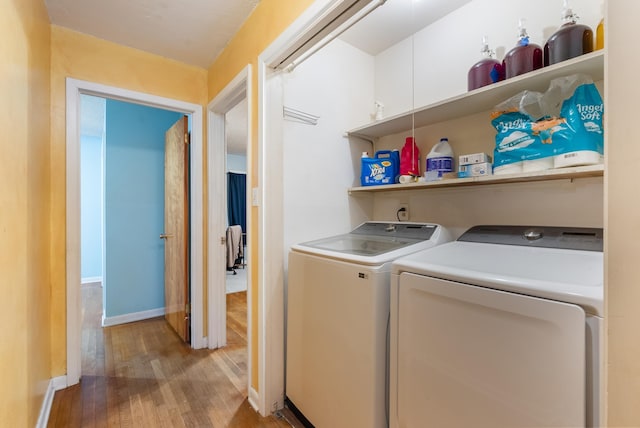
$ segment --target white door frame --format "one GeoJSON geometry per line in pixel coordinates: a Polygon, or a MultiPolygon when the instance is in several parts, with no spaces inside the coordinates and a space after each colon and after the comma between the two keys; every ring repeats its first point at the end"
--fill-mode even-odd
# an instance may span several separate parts
{"type": "Polygon", "coordinates": [[[67,367],[66,382],[67,386],[78,383],[81,375],[81,313],[80,290],[81,277],[80,260],[80,127],[80,94],[86,94],[190,114],[192,121],[191,138],[190,183],[191,187],[190,206],[191,228],[190,242],[191,254],[190,268],[191,272],[191,346],[196,349],[206,347],[203,335],[203,238],[203,141],[202,137],[203,117],[203,107],[199,105],[143,93],[71,78],[66,78],[66,273],[67,357],[67,367]]]}
{"type": "MultiPolygon", "coordinates": [[[[209,299],[208,338],[208,348],[213,349],[226,345],[226,248],[224,243],[227,213],[227,199],[225,115],[239,102],[247,98],[247,144],[246,153],[248,172],[250,172],[252,163],[252,67],[248,64],[207,106],[208,133],[207,159],[208,169],[208,222],[209,226],[208,237],[208,281],[207,286],[209,299]]],[[[251,303],[252,299],[252,271],[249,263],[246,267],[247,277],[247,357],[249,402],[257,408],[257,392],[251,387],[252,369],[252,323],[251,303]]],[[[247,231],[251,229],[250,197],[247,191],[247,231]]],[[[247,251],[250,255],[254,240],[249,240],[247,251]]]]}
{"type": "Polygon", "coordinates": [[[285,278],[283,238],[284,234],[283,214],[282,149],[282,122],[283,116],[282,89],[280,76],[269,67],[295,41],[306,37],[318,18],[344,0],[316,0],[270,45],[259,55],[257,68],[258,80],[258,171],[260,187],[259,196],[258,267],[258,384],[259,390],[258,411],[264,416],[284,406],[285,386],[285,305],[284,282],[285,278]]]}

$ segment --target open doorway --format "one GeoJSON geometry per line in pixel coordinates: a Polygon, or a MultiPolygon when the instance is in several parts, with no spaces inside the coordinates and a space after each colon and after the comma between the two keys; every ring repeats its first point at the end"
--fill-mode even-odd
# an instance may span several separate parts
{"type": "Polygon", "coordinates": [[[245,98],[240,101],[225,114],[226,173],[227,184],[226,189],[227,213],[227,235],[226,240],[227,246],[226,269],[226,293],[230,294],[247,291],[247,281],[246,268],[248,256],[246,252],[246,203],[247,195],[246,191],[247,173],[247,99],[245,98]]]}
{"type": "Polygon", "coordinates": [[[165,132],[181,117],[181,113],[89,95],[81,95],[81,128],[81,271],[83,284],[99,284],[103,286],[104,310],[101,322],[106,326],[144,319],[164,314],[164,244],[158,235],[164,232],[164,154],[165,132]]]}
{"type": "Polygon", "coordinates": [[[104,352],[104,341],[102,332],[104,269],[103,265],[104,243],[104,190],[104,158],[106,99],[82,94],[80,102],[80,118],[81,224],[81,332],[81,359],[82,376],[89,376],[104,372],[104,366],[95,362],[100,361],[97,356],[104,352]]]}
{"type": "MultiPolygon", "coordinates": [[[[165,180],[165,133],[178,121],[182,122],[183,113],[89,95],[80,95],[81,240],[82,375],[90,375],[95,356],[100,347],[101,328],[166,315],[165,265],[165,247],[170,243],[160,235],[166,235],[165,214],[167,187],[165,180]]],[[[184,145],[181,138],[178,144],[184,145]]]]}
{"type": "MultiPolygon", "coordinates": [[[[67,177],[66,232],[67,262],[66,271],[67,293],[67,369],[66,386],[78,384],[81,372],[81,321],[80,290],[81,276],[81,207],[80,184],[81,180],[80,143],[80,96],[85,94],[178,112],[192,117],[191,150],[189,183],[192,196],[189,201],[191,234],[192,238],[190,245],[191,302],[203,302],[203,223],[202,190],[203,186],[202,155],[202,108],[198,105],[90,82],[67,78],[67,142],[66,173],[67,177]]],[[[199,304],[192,304],[191,346],[196,349],[204,347],[205,339],[203,335],[203,306],[199,304]]]]}
{"type": "Polygon", "coordinates": [[[246,96],[251,93],[251,66],[247,65],[218,95],[208,106],[208,153],[209,189],[208,193],[209,225],[208,291],[212,309],[209,317],[208,332],[208,346],[212,349],[232,344],[231,339],[227,337],[227,327],[236,322],[232,316],[239,314],[234,308],[238,307],[235,297],[244,297],[239,303],[246,313],[246,329],[241,325],[239,333],[246,334],[246,346],[248,390],[248,399],[252,406],[256,409],[258,396],[253,380],[254,367],[251,363],[253,352],[257,351],[255,332],[250,311],[246,310],[257,296],[253,295],[251,266],[248,262],[252,252],[253,242],[248,238],[251,227],[251,199],[249,198],[251,177],[251,99],[246,96]],[[228,255],[228,230],[232,223],[242,223],[232,219],[229,214],[228,187],[230,173],[244,178],[245,190],[236,192],[236,200],[245,198],[245,225],[241,227],[242,257],[236,261],[237,250],[228,255]],[[238,290],[245,288],[247,292],[233,292],[236,286],[238,290]]]}

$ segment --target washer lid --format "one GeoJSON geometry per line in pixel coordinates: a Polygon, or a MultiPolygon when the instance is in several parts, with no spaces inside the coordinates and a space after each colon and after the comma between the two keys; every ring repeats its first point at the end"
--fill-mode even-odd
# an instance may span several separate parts
{"type": "Polygon", "coordinates": [[[443,234],[440,226],[433,224],[400,222],[366,222],[349,233],[307,242],[292,246],[293,250],[362,264],[373,265],[381,264],[399,257],[430,247],[446,240],[447,234],[443,234]]]}
{"type": "Polygon", "coordinates": [[[363,235],[355,235],[350,233],[333,237],[321,239],[301,244],[300,245],[328,251],[365,256],[375,256],[396,250],[405,246],[419,242],[419,240],[406,238],[400,238],[363,235]]]}
{"type": "Polygon", "coordinates": [[[407,272],[539,297],[577,304],[583,307],[587,313],[603,316],[603,255],[601,251],[570,250],[566,249],[462,241],[459,240],[404,257],[393,263],[393,272],[397,274],[407,272]]]}

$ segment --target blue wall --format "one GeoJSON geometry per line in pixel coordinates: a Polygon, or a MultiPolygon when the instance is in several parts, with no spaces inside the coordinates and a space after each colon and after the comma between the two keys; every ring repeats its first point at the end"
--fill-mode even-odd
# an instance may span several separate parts
{"type": "Polygon", "coordinates": [[[81,135],[81,265],[81,275],[83,279],[94,279],[102,278],[102,159],[102,137],[85,135],[81,135]]]}
{"type": "Polygon", "coordinates": [[[164,243],[159,237],[164,228],[164,143],[165,133],[182,115],[178,113],[107,99],[106,108],[105,205],[105,254],[106,258],[105,281],[105,316],[110,317],[160,308],[164,308],[164,243]]]}

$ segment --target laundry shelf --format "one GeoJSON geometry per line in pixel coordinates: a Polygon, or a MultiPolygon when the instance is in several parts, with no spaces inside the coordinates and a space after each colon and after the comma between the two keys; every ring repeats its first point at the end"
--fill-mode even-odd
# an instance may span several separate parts
{"type": "Polygon", "coordinates": [[[459,187],[485,185],[513,183],[522,183],[538,181],[543,181],[584,178],[593,177],[602,177],[604,174],[604,165],[600,164],[596,165],[564,168],[524,173],[497,175],[478,177],[445,179],[438,181],[374,186],[354,187],[349,189],[349,194],[360,193],[381,192],[415,190],[438,188],[459,187]]]}
{"type": "Polygon", "coordinates": [[[547,90],[551,79],[578,73],[588,74],[595,82],[604,79],[604,51],[600,50],[550,66],[471,91],[460,95],[381,120],[348,131],[347,135],[373,141],[381,137],[398,133],[444,121],[459,118],[491,109],[500,103],[522,91],[526,90],[543,92],[547,90]]]}

